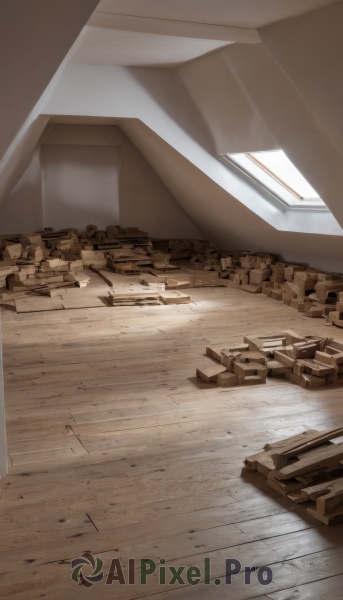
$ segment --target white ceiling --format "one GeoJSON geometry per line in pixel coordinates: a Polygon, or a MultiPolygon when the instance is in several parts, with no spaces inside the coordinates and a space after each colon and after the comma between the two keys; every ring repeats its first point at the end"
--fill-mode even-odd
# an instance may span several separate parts
{"type": "Polygon", "coordinates": [[[170,36],[119,30],[96,27],[86,26],[80,37],[70,62],[85,64],[111,66],[148,66],[173,67],[229,44],[223,41],[170,36]]]}
{"type": "Polygon", "coordinates": [[[101,0],[95,11],[80,36],[73,50],[70,61],[75,63],[110,66],[174,67],[235,42],[248,43],[258,43],[260,40],[257,28],[266,24],[304,13],[341,0],[101,0]]]}
{"type": "Polygon", "coordinates": [[[146,17],[179,21],[184,21],[249,28],[257,28],[289,17],[296,16],[340,0],[101,0],[95,12],[146,17]]]}

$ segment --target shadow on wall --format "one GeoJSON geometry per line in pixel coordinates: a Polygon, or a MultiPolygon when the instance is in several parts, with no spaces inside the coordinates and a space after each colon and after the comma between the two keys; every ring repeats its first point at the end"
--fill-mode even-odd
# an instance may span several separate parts
{"type": "Polygon", "coordinates": [[[41,176],[39,149],[37,149],[34,154],[30,163],[26,171],[15,187],[12,193],[0,208],[0,234],[17,233],[27,233],[43,229],[42,195],[41,176]]]}
{"type": "Polygon", "coordinates": [[[81,230],[85,229],[87,224],[94,223],[103,229],[108,225],[119,223],[119,201],[118,178],[120,159],[120,146],[64,145],[47,145],[43,144],[41,148],[41,156],[43,191],[43,218],[45,226],[52,226],[56,229],[68,227],[74,227],[81,230]]]}

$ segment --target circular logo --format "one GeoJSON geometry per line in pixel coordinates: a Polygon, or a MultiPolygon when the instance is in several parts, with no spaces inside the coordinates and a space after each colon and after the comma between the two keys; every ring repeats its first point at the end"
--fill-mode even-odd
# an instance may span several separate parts
{"type": "Polygon", "coordinates": [[[103,579],[104,575],[103,570],[103,562],[101,559],[93,557],[93,556],[90,552],[86,552],[81,555],[81,557],[73,560],[71,564],[72,574],[71,578],[74,582],[87,588],[92,587],[95,583],[99,582],[103,579]],[[94,570],[91,575],[87,575],[83,574],[82,570],[84,566],[90,567],[94,570]]]}

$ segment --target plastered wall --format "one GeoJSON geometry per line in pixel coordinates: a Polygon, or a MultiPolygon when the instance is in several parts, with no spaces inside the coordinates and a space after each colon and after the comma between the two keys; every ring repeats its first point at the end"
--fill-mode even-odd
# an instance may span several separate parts
{"type": "Polygon", "coordinates": [[[188,217],[150,165],[118,126],[83,124],[55,124],[36,150],[26,171],[0,210],[0,233],[13,233],[35,231],[51,225],[56,229],[70,226],[82,229],[92,221],[100,227],[121,222],[121,226],[136,226],[156,237],[177,237],[204,238],[203,234],[188,217]]]}

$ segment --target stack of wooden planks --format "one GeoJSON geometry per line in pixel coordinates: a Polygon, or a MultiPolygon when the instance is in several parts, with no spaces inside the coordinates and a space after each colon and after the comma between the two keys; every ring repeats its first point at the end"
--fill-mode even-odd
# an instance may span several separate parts
{"type": "Polygon", "coordinates": [[[137,306],[152,305],[156,305],[160,304],[159,293],[157,292],[142,291],[141,293],[131,292],[125,293],[125,294],[109,292],[109,299],[111,306],[137,306]]]}
{"type": "Polygon", "coordinates": [[[311,506],[307,510],[314,517],[326,525],[336,523],[343,520],[343,443],[335,443],[331,441],[343,436],[343,427],[322,431],[310,430],[286,439],[266,445],[263,452],[250,456],[244,460],[246,469],[259,472],[267,477],[268,485],[297,504],[311,502],[311,506]]]}
{"type": "Polygon", "coordinates": [[[136,292],[128,291],[124,293],[122,292],[117,292],[113,291],[109,292],[109,301],[112,306],[154,305],[163,304],[167,305],[174,304],[189,304],[191,300],[190,296],[175,290],[165,291],[167,290],[146,291],[142,290],[141,292],[136,292]]]}
{"type": "Polygon", "coordinates": [[[265,334],[258,336],[245,336],[242,344],[230,344],[225,348],[206,348],[206,354],[211,360],[207,366],[196,369],[196,375],[207,383],[212,382],[221,387],[228,387],[239,385],[266,383],[266,376],[281,377],[304,388],[308,388],[343,382],[343,342],[328,337],[308,336],[303,336],[291,330],[282,332],[265,334]]]}

